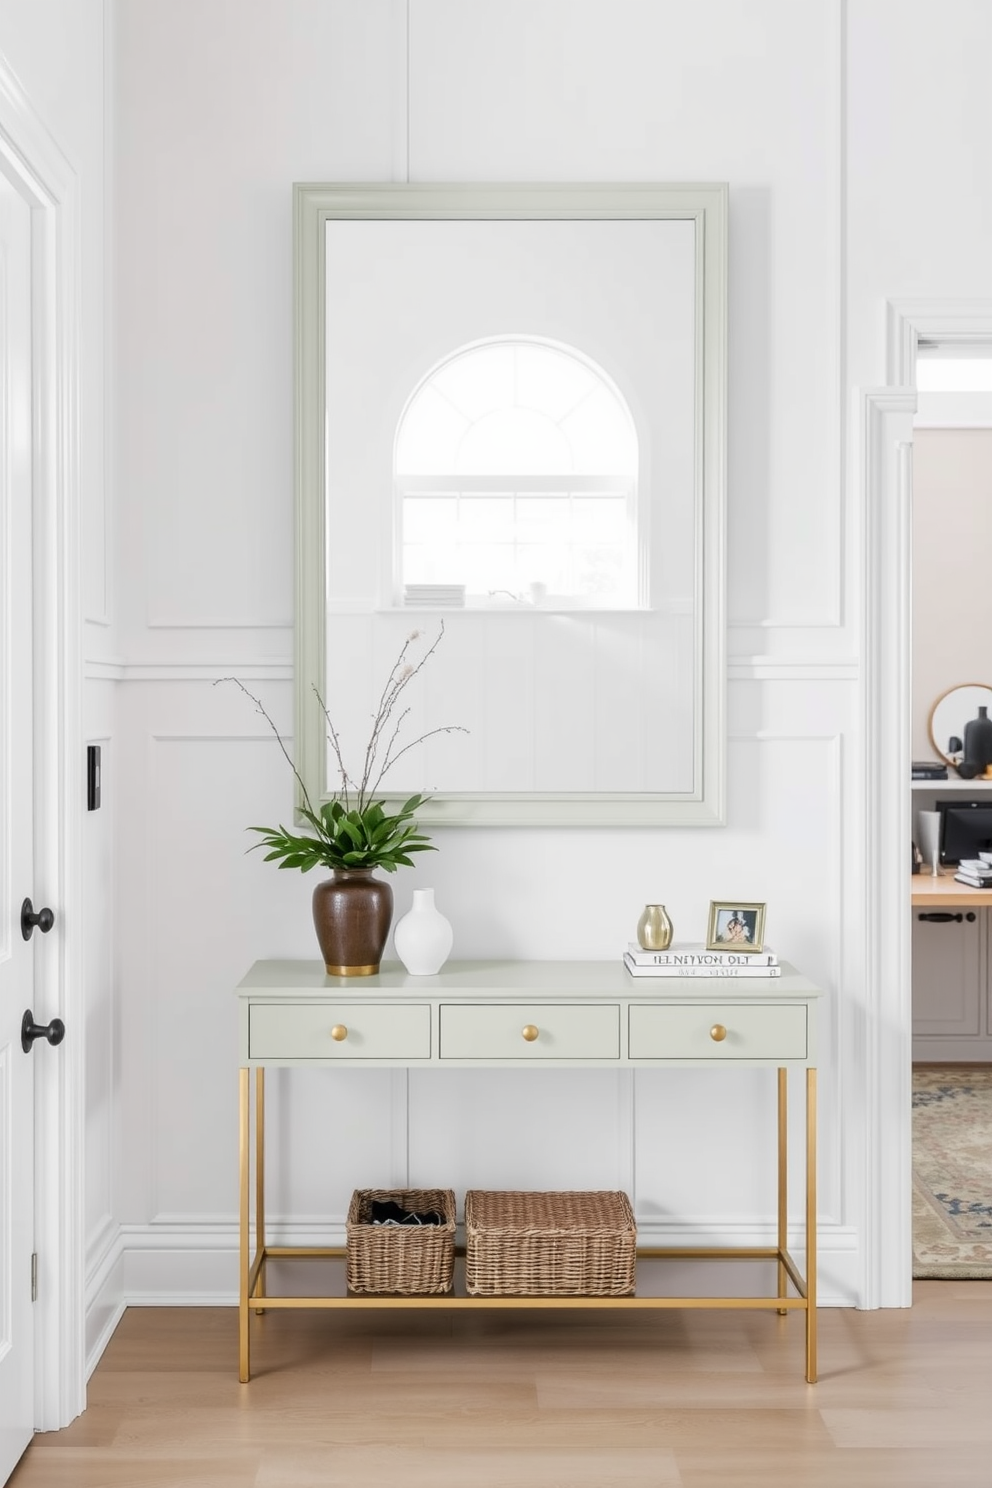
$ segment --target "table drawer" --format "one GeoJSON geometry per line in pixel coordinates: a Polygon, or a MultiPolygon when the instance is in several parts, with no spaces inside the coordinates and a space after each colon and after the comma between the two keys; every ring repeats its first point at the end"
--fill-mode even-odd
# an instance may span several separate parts
{"type": "Polygon", "coordinates": [[[799,1005],[740,1004],[713,1002],[704,1003],[631,1006],[629,1010],[629,1055],[631,1059],[768,1060],[805,1060],[808,1056],[807,1007],[799,1005]],[[726,1029],[725,1038],[713,1037],[712,1029],[726,1029]]]}
{"type": "Polygon", "coordinates": [[[619,1059],[620,1010],[618,1005],[573,1005],[520,1003],[488,1006],[442,1005],[440,1009],[440,1058],[445,1059],[473,1059],[497,1061],[503,1059],[619,1059]]]}
{"type": "Polygon", "coordinates": [[[405,1003],[374,1005],[336,1002],[315,1004],[252,1004],[249,1008],[248,1054],[251,1060],[332,1060],[355,1061],[365,1059],[428,1060],[431,1052],[431,1006],[405,1003]]]}

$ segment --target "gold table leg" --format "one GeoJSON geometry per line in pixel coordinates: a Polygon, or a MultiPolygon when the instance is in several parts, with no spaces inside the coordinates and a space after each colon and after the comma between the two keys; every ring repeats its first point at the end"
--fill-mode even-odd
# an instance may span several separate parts
{"type": "MultiPolygon", "coordinates": [[[[788,1105],[787,1068],[781,1066],[778,1070],[777,1093],[778,1142],[778,1184],[777,1243],[779,1258],[777,1266],[778,1279],[777,1296],[781,1298],[787,1297],[788,1273],[783,1259],[787,1246],[788,1182],[788,1152],[787,1123],[788,1105]]],[[[787,1310],[781,1307],[778,1311],[780,1316],[787,1316],[787,1310]]]]}
{"type": "Polygon", "coordinates": [[[250,1163],[249,1090],[249,1070],[243,1067],[239,1071],[239,1381],[248,1383],[250,1376],[248,1319],[249,1235],[249,1167],[250,1163]]]}
{"type": "MultiPolygon", "coordinates": [[[[256,1067],[255,1158],[256,1247],[254,1266],[250,1257],[251,1129],[249,1068],[239,1069],[239,1381],[246,1384],[250,1379],[249,1313],[253,1290],[257,1300],[265,1300],[265,1250],[264,1068],[256,1067]]],[[[817,1381],[817,1270],[816,1069],[806,1070],[806,1280],[805,1378],[811,1384],[817,1381]]],[[[787,1129],[788,1103],[787,1068],[779,1067],[777,1097],[778,1159],[777,1251],[778,1281],[777,1299],[786,1300],[789,1274],[785,1259],[787,1255],[788,1191],[788,1150],[787,1129]]],[[[715,1307],[733,1305],[729,1299],[687,1299],[687,1305],[715,1307]]],[[[281,1305],[316,1305],[316,1299],[280,1299],[281,1305]]],[[[802,1283],[790,1259],[797,1286],[802,1283]]],[[[790,1309],[778,1308],[782,1316],[790,1309]]]]}
{"type": "MultiPolygon", "coordinates": [[[[256,1070],[256,1102],[255,1106],[256,1122],[255,1158],[256,1170],[256,1253],[264,1256],[266,1244],[265,1223],[265,1130],[264,1068],[260,1065],[256,1070]]],[[[255,1295],[264,1297],[266,1292],[266,1264],[264,1258],[259,1267],[255,1295]]],[[[255,1308],[256,1314],[261,1315],[265,1309],[255,1308]]]]}
{"type": "Polygon", "coordinates": [[[817,1335],[816,1312],[817,1290],[817,1227],[816,1116],[816,1069],[809,1068],[806,1074],[806,1139],[807,1143],[806,1162],[806,1245],[807,1253],[806,1276],[806,1379],[810,1384],[817,1381],[817,1335]]]}

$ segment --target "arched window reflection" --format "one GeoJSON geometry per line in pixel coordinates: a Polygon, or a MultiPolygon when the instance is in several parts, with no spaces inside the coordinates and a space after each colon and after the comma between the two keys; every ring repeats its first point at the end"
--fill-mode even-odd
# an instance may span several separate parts
{"type": "Polygon", "coordinates": [[[598,365],[571,349],[534,339],[503,338],[460,349],[433,369],[410,397],[397,429],[394,461],[400,597],[408,603],[496,604],[509,602],[586,607],[634,607],[638,605],[637,524],[638,439],[630,411],[614,383],[598,365]]]}

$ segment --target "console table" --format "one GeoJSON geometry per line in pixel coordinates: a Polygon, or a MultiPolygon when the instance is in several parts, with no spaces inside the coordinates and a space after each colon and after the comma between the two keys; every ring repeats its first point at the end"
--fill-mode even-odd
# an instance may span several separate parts
{"type": "Polygon", "coordinates": [[[615,962],[451,961],[435,976],[409,976],[399,964],[384,963],[379,975],[360,979],[327,976],[319,961],[258,961],[239,984],[240,1102],[239,1378],[250,1380],[250,1312],[281,1308],[379,1307],[482,1308],[768,1308],[805,1313],[805,1378],[816,1381],[816,1129],[815,1008],[821,991],[787,964],[779,977],[635,978],[615,962]],[[751,1259],[777,1261],[777,1296],[717,1297],[710,1296],[540,1297],[271,1295],[266,1289],[266,1262],[271,1259],[344,1257],[343,1247],[310,1248],[271,1246],[265,1239],[265,1066],[357,1066],[362,1067],[638,1068],[748,1066],[777,1070],[777,1245],[743,1248],[638,1248],[638,1256],[660,1258],[751,1259]],[[788,1070],[805,1070],[805,1278],[787,1249],[787,1148],[788,1070]],[[255,1070],[254,1124],[251,1119],[251,1069],[255,1070]],[[254,1252],[250,1246],[254,1187],[254,1252]],[[254,1130],[254,1185],[252,1181],[252,1126],[254,1130]]]}

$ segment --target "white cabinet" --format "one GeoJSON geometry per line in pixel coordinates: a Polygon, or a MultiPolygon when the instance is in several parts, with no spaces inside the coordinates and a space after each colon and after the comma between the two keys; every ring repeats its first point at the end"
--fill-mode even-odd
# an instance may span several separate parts
{"type": "MultiPolygon", "coordinates": [[[[913,1059],[919,1063],[992,1062],[992,959],[989,948],[992,925],[992,893],[972,890],[955,882],[952,868],[946,868],[936,880],[927,871],[911,877],[912,895],[926,902],[912,904],[912,1001],[913,1059]]],[[[942,801],[992,800],[992,781],[967,781],[956,778],[940,782],[913,782],[911,801],[913,837],[918,837],[918,811],[936,809],[942,801]]]]}
{"type": "Polygon", "coordinates": [[[912,911],[913,1025],[913,1059],[920,1062],[984,1061],[992,1059],[992,1021],[990,1017],[988,935],[990,910],[953,907],[938,909],[914,907],[912,911]]]}

